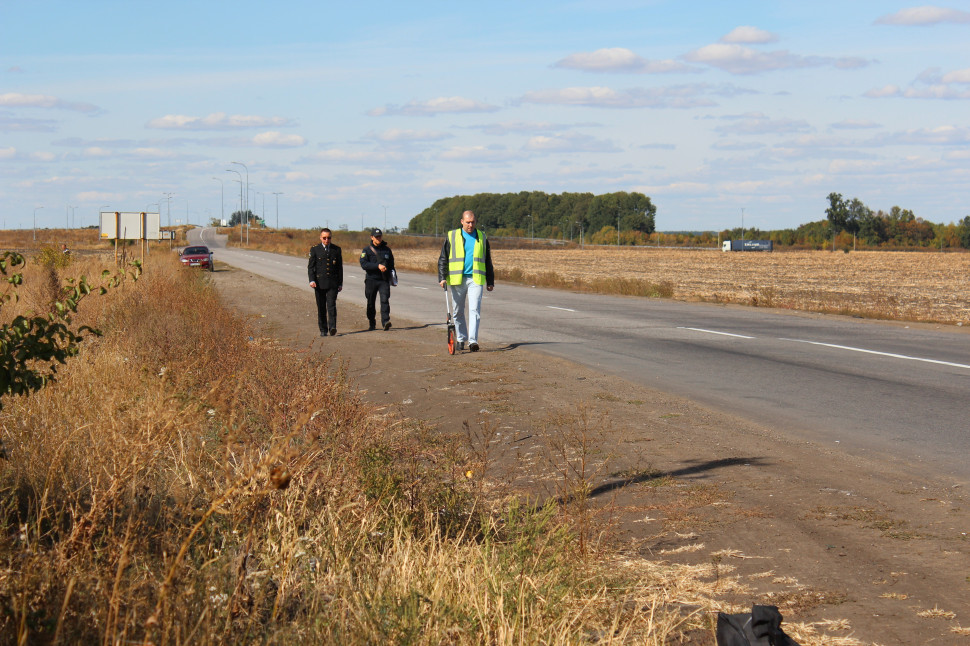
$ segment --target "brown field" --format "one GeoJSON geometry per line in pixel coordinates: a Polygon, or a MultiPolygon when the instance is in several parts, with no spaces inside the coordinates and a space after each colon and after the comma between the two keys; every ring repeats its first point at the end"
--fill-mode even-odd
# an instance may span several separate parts
{"type": "MultiPolygon", "coordinates": [[[[729,303],[842,314],[872,318],[965,324],[970,323],[970,253],[901,252],[852,252],[802,251],[763,253],[724,253],[719,251],[645,248],[508,249],[495,248],[492,252],[498,281],[511,280],[532,284],[615,293],[667,296],[682,300],[729,303]]],[[[399,267],[428,271],[437,266],[437,251],[428,249],[402,249],[395,252],[399,267]]]]}

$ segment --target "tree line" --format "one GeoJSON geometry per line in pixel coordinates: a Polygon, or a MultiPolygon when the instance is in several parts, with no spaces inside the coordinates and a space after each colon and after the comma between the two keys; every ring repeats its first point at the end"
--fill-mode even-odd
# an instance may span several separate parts
{"type": "MultiPolygon", "coordinates": [[[[826,197],[830,205],[825,209],[826,219],[803,224],[794,229],[764,231],[756,229],[746,229],[743,236],[748,239],[769,239],[779,246],[811,249],[834,248],[844,249],[859,248],[881,249],[940,248],[970,248],[970,216],[966,216],[959,223],[937,224],[916,216],[912,210],[894,206],[888,211],[874,210],[857,198],[847,199],[841,194],[833,192],[826,197]]],[[[725,239],[742,237],[740,228],[723,231],[721,235],[725,239]]]]}
{"type": "Polygon", "coordinates": [[[618,230],[620,244],[642,244],[655,230],[656,207],[646,195],[636,192],[617,192],[600,195],[589,193],[547,194],[541,191],[523,192],[518,193],[462,195],[439,199],[410,220],[408,228],[410,233],[425,234],[441,234],[458,226],[463,211],[473,210],[478,220],[478,225],[494,236],[556,238],[567,240],[578,240],[581,236],[590,243],[616,244],[618,230]]]}

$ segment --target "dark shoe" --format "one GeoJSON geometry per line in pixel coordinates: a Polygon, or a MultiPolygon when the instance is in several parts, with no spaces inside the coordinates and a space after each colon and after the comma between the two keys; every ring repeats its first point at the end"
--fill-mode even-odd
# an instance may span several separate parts
{"type": "Polygon", "coordinates": [[[456,345],[456,351],[464,351],[465,347],[465,343],[463,342],[457,342],[456,345]]]}
{"type": "Polygon", "coordinates": [[[474,342],[471,342],[469,346],[469,350],[472,352],[477,352],[479,351],[479,347],[478,343],[474,342]]]}
{"type": "Polygon", "coordinates": [[[325,337],[328,335],[327,331],[321,331],[320,334],[321,337],[325,337]]]}
{"type": "Polygon", "coordinates": [[[392,326],[391,322],[389,321],[388,321],[384,323],[383,327],[384,331],[385,331],[389,330],[392,326]]]}
{"type": "Polygon", "coordinates": [[[371,322],[368,329],[369,331],[373,331],[376,330],[376,322],[371,322]]]}
{"type": "Polygon", "coordinates": [[[335,327],[331,327],[329,331],[330,336],[334,336],[337,334],[337,330],[335,327]]]}

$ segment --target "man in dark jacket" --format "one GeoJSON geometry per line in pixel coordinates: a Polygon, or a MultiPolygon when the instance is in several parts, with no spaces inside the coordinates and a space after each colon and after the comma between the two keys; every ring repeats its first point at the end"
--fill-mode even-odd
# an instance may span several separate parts
{"type": "Polygon", "coordinates": [[[312,247],[309,252],[308,261],[308,274],[310,287],[314,289],[316,300],[320,336],[336,335],[336,305],[337,293],[342,290],[343,274],[342,252],[339,246],[331,243],[332,233],[330,229],[322,228],[320,235],[321,243],[312,247]]]}
{"type": "Polygon", "coordinates": [[[360,256],[360,266],[365,272],[365,285],[366,313],[369,323],[369,330],[376,330],[376,298],[379,293],[381,302],[381,315],[382,327],[386,331],[391,328],[389,300],[392,274],[394,267],[394,260],[392,251],[386,242],[382,240],[382,230],[376,227],[371,233],[371,244],[363,249],[360,256]]]}

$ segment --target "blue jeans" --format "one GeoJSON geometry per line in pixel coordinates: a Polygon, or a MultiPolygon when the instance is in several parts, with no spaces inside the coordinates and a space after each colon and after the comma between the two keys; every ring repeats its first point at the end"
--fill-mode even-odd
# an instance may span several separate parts
{"type": "Polygon", "coordinates": [[[484,286],[476,284],[473,277],[469,275],[464,275],[461,284],[451,286],[452,295],[454,302],[454,308],[453,317],[456,328],[457,342],[462,342],[477,343],[477,339],[480,320],[480,309],[484,290],[484,286]],[[466,295],[468,302],[468,321],[466,325],[465,310],[466,295]]]}

